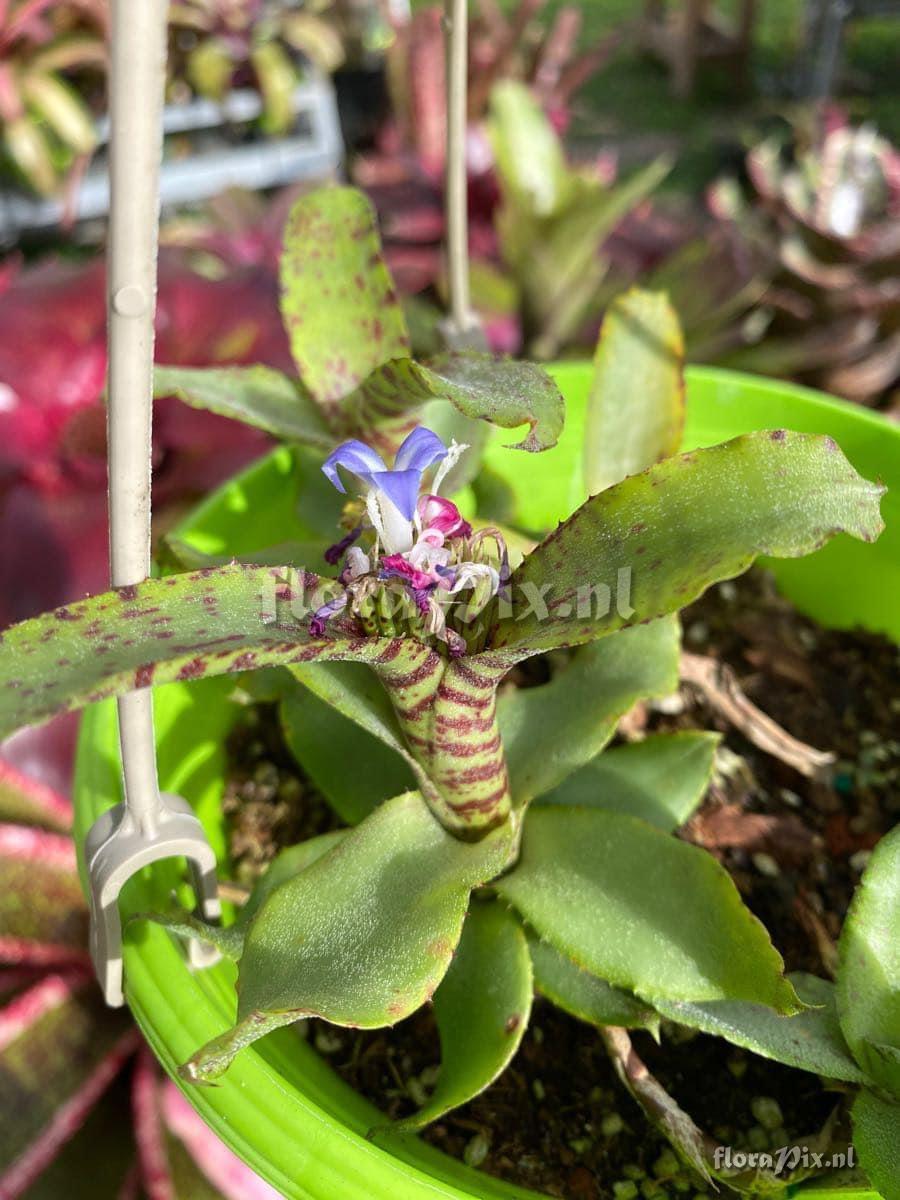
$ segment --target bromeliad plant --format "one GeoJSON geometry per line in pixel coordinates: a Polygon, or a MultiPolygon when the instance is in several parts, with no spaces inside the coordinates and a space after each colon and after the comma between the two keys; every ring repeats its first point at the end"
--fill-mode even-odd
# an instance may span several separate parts
{"type": "Polygon", "coordinates": [[[123,1013],[109,1013],[94,982],[88,946],[88,911],[78,878],[75,849],[71,840],[72,809],[66,798],[0,760],[0,1031],[0,1112],[0,1194],[7,1200],[40,1194],[106,1200],[137,1193],[187,1200],[201,1196],[213,1200],[277,1200],[278,1194],[238,1160],[193,1112],[173,1084],[163,1078],[135,1027],[123,1013]],[[102,1178],[83,1170],[87,1154],[103,1161],[102,1178]],[[130,1103],[123,1104],[124,1092],[114,1085],[130,1072],[130,1103]]]}
{"type": "Polygon", "coordinates": [[[259,0],[176,0],[170,7],[171,52],[170,60],[174,86],[185,80],[198,95],[221,101],[233,87],[253,85],[264,102],[261,123],[264,132],[279,134],[288,131],[296,117],[294,93],[301,79],[300,54],[329,73],[341,65],[344,55],[340,37],[320,14],[259,0]]]}
{"type": "Polygon", "coordinates": [[[106,55],[104,36],[106,13],[101,0],[74,0],[62,5],[56,0],[8,0],[0,6],[0,134],[4,156],[20,180],[37,193],[49,195],[58,188],[75,157],[90,155],[97,141],[92,113],[72,85],[72,72],[105,71],[106,55]]]}
{"type": "MultiPolygon", "coordinates": [[[[279,697],[296,745],[310,732],[321,770],[352,723],[391,763],[380,773],[364,749],[340,806],[354,826],[289,848],[268,869],[233,925],[218,930],[181,913],[156,918],[212,939],[240,963],[236,1023],[183,1066],[187,1080],[214,1081],[244,1047],[278,1027],[314,1014],[341,1026],[390,1026],[434,997],[445,1062],[434,1094],[406,1127],[417,1129],[485,1088],[510,1062],[526,1028],[534,988],[603,1029],[656,1028],[661,1014],[698,1026],[715,1020],[726,1035],[841,1079],[841,1033],[808,1011],[763,928],[712,856],[670,835],[701,800],[716,739],[691,732],[604,751],[620,717],[638,698],[674,689],[680,648],[676,612],[712,583],[743,571],[758,554],[803,555],[841,531],[869,541],[880,533],[879,487],[860,478],[831,439],[774,430],[679,455],[683,416],[682,346],[677,321],[663,297],[629,292],[608,315],[599,348],[584,451],[588,499],[510,571],[503,530],[467,520],[441,492],[465,467],[466,451],[415,419],[421,408],[533,427],[520,448],[537,451],[554,442],[562,424],[561,397],[537,368],[462,354],[421,365],[404,356],[404,332],[365,202],[353,191],[337,189],[300,200],[291,223],[307,235],[286,258],[283,299],[303,384],[266,372],[182,372],[178,385],[188,398],[274,425],[311,445],[293,459],[303,496],[317,495],[311,472],[353,497],[333,519],[345,535],[320,556],[332,575],[284,552],[278,566],[235,561],[166,576],[61,608],[7,632],[0,647],[0,730],[139,686],[241,672],[248,687],[279,697]],[[564,663],[540,688],[500,687],[516,665],[551,651],[564,663]],[[314,732],[306,721],[308,697],[330,707],[314,732]],[[802,1046],[785,1028],[803,1022],[802,1046]]],[[[854,999],[852,1036],[890,1057],[896,1032],[854,999]]],[[[666,1128],[699,1171],[708,1170],[704,1144],[680,1136],[666,1128]]],[[[861,942],[883,923],[880,915],[857,921],[861,942]]],[[[854,985],[876,974],[855,965],[854,985]]]]}
{"type": "Polygon", "coordinates": [[[871,128],[853,128],[837,117],[823,135],[807,144],[801,131],[795,131],[792,145],[770,138],[748,154],[746,193],[733,181],[724,181],[713,190],[713,206],[745,253],[758,261],[760,274],[769,282],[752,320],[743,322],[743,345],[728,360],[750,369],[798,377],[862,403],[876,404],[900,382],[900,290],[896,281],[900,256],[900,154],[871,128]]]}

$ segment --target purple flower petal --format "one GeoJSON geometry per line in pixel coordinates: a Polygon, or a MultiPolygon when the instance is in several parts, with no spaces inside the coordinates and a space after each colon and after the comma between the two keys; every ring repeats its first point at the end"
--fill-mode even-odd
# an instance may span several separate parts
{"type": "Polygon", "coordinates": [[[388,498],[406,520],[411,521],[415,511],[422,471],[415,469],[403,470],[381,471],[371,473],[368,481],[388,498]]]}
{"type": "Polygon", "coordinates": [[[343,443],[332,452],[322,465],[322,471],[337,490],[345,494],[346,490],[337,469],[340,466],[367,481],[373,473],[386,471],[386,465],[379,454],[360,440],[352,439],[343,443]]]}
{"type": "Polygon", "coordinates": [[[430,466],[446,457],[448,450],[440,437],[424,426],[418,426],[409,434],[400,447],[395,457],[394,467],[396,471],[414,470],[421,474],[430,466]]]}
{"type": "Polygon", "coordinates": [[[358,525],[354,529],[338,542],[329,547],[324,553],[323,557],[328,564],[333,566],[337,565],[348,548],[358,539],[362,532],[362,525],[358,525]]]}
{"type": "Polygon", "coordinates": [[[320,607],[314,614],[309,623],[309,630],[312,637],[318,638],[324,635],[327,621],[346,607],[348,602],[348,595],[344,593],[320,607]]]}
{"type": "Polygon", "coordinates": [[[419,612],[424,615],[428,613],[430,605],[430,596],[433,589],[433,585],[427,588],[418,588],[412,587],[409,589],[419,612]]]}

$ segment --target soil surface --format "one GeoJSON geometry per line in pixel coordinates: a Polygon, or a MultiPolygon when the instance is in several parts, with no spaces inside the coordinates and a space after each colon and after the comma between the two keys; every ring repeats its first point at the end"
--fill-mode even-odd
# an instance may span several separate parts
{"type": "MultiPolygon", "coordinates": [[[[708,798],[680,836],[705,847],[727,867],[749,906],[762,918],[790,969],[833,975],[836,939],[849,901],[876,840],[900,820],[900,664],[897,646],[876,635],[823,630],[778,596],[768,575],[756,569],[739,580],[717,586],[683,613],[684,651],[729,665],[743,693],[796,739],[837,756],[824,778],[810,778],[750,742],[694,684],[683,684],[677,696],[633,709],[621,726],[620,738],[686,728],[719,729],[724,736],[708,798]]],[[[538,999],[522,1046],[510,1069],[480,1097],[431,1126],[423,1136],[441,1149],[491,1174],[566,1200],[647,1200],[717,1194],[682,1167],[618,1082],[597,1032],[538,999]]],[[[633,1035],[634,1047],[660,1081],[703,1129],[734,1148],[763,1149],[809,1143],[841,1099],[812,1076],[758,1058],[721,1041],[664,1024],[661,1047],[645,1034],[633,1035]]],[[[226,797],[237,880],[250,882],[280,848],[340,825],[312,784],[301,774],[282,741],[274,706],[251,708],[231,739],[231,771],[226,797]]],[[[392,1118],[414,1112],[436,1080],[440,1044],[428,1007],[390,1030],[358,1032],[310,1022],[310,1040],[342,1076],[392,1118]]],[[[524,686],[543,681],[547,670],[538,665],[516,682],[524,686]]]]}

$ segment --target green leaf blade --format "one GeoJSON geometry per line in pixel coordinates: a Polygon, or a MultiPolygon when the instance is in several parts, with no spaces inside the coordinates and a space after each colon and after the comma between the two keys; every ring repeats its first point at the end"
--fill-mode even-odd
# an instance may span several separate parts
{"type": "Polygon", "coordinates": [[[762,1005],[731,1001],[696,1003],[656,1000],[656,1007],[664,1018],[711,1035],[722,1037],[733,1044],[775,1061],[828,1078],[854,1083],[866,1082],[866,1077],[853,1060],[842,1035],[837,1017],[834,986],[826,981],[807,975],[790,975],[790,979],[802,1001],[813,1007],[792,1016],[783,1016],[762,1005]]]}
{"type": "Polygon", "coordinates": [[[546,217],[555,213],[567,200],[573,187],[572,178],[561,142],[546,115],[530,90],[519,81],[505,80],[495,86],[491,93],[489,134],[503,191],[523,213],[537,217],[546,217]]]}
{"type": "Polygon", "coordinates": [[[900,830],[900,825],[880,840],[875,848],[850,907],[839,942],[839,966],[837,978],[837,1004],[842,1030],[857,1060],[867,1073],[896,1096],[900,1097],[900,924],[900,830]]]}
{"type": "Polygon", "coordinates": [[[264,366],[209,368],[192,368],[172,366],[157,366],[154,372],[154,393],[157,398],[174,396],[189,406],[236,420],[282,439],[331,450],[335,440],[313,398],[301,384],[278,371],[264,366]]]}
{"type": "Polygon", "coordinates": [[[636,818],[596,810],[533,806],[525,818],[521,856],[514,870],[495,882],[496,890],[516,908],[537,933],[583,969],[653,1004],[656,999],[685,1000],[741,999],[766,1004],[786,1014],[799,1010],[796,994],[783,975],[783,963],[759,921],[746,908],[728,874],[706,852],[664,834],[636,818]]]}
{"type": "Polygon", "coordinates": [[[405,318],[383,256],[373,207],[363,193],[351,187],[332,187],[311,192],[299,199],[287,219],[281,263],[282,313],[301,380],[319,403],[327,407],[347,395],[378,367],[394,358],[408,356],[410,347],[405,318]]]}
{"type": "Polygon", "coordinates": [[[605,314],[594,360],[594,373],[588,404],[585,438],[585,480],[588,492],[594,494],[676,453],[681,443],[684,424],[684,341],[677,316],[664,294],[632,289],[613,303],[605,314]]]}
{"type": "Polygon", "coordinates": [[[203,1083],[217,1077],[241,1048],[278,1026],[312,1014],[341,1025],[368,1029],[392,1024],[419,1008],[432,994],[446,972],[459,940],[472,888],[492,878],[509,863],[515,837],[509,823],[476,843],[465,843],[449,835],[432,816],[419,793],[409,793],[384,804],[313,863],[272,892],[251,919],[240,964],[238,1024],[198,1052],[184,1069],[187,1077],[203,1083]]]}
{"type": "Polygon", "coordinates": [[[71,604],[7,629],[0,640],[0,737],[25,724],[110,696],[151,685],[326,658],[369,662],[419,644],[399,639],[339,636],[339,623],[330,639],[310,639],[308,617],[321,600],[321,580],[302,569],[234,564],[146,581],[71,604]]]}
{"type": "Polygon", "coordinates": [[[619,720],[639,699],[669,694],[677,689],[680,637],[677,619],[666,618],[619,633],[576,651],[571,663],[547,684],[534,688],[510,690],[500,696],[498,716],[509,766],[512,796],[518,806],[552,790],[599,753],[612,736],[619,720]]]}
{"type": "Polygon", "coordinates": [[[364,437],[408,421],[415,410],[436,400],[448,401],[462,416],[508,428],[530,425],[530,432],[515,448],[534,452],[550,448],[557,443],[564,421],[564,400],[550,376],[534,364],[496,358],[488,353],[458,352],[439,356],[422,365],[409,358],[396,358],[378,367],[341,405],[341,423],[346,430],[364,437]]]}
{"type": "Polygon", "coordinates": [[[650,1007],[642,1003],[630,994],[583,970],[548,943],[532,935],[529,940],[536,989],[564,1011],[577,1018],[597,1026],[616,1026],[626,1028],[645,1028],[656,1034],[659,1028],[659,1015],[650,1007]]]}
{"type": "Polygon", "coordinates": [[[703,799],[712,774],[716,748],[721,739],[719,734],[683,730],[679,733],[652,735],[638,742],[615,747],[600,754],[541,799],[540,803],[600,808],[641,818],[665,832],[672,833],[687,821],[703,799]]]}
{"type": "Polygon", "coordinates": [[[872,1184],[877,1190],[882,1200],[900,1200],[900,1106],[884,1100],[868,1089],[863,1089],[858,1096],[852,1109],[853,1141],[861,1163],[872,1184]]]}
{"type": "Polygon", "coordinates": [[[504,1071],[518,1049],[528,1023],[532,999],[532,971],[525,934],[517,918],[500,903],[473,903],[466,920],[458,949],[447,972],[434,995],[434,1009],[440,1035],[442,1056],[440,1075],[433,1094],[419,1112],[393,1126],[403,1131],[420,1129],[481,1093],[504,1071]]]}
{"type": "Polygon", "coordinates": [[[741,574],[759,554],[796,558],[814,551],[839,532],[872,542],[883,528],[878,506],[884,488],[860,478],[831,438],[776,430],[744,435],[723,444],[671,458],[592,497],[532,553],[512,575],[512,609],[495,626],[491,648],[524,656],[560,646],[578,644],[685,607],[714,582],[741,574]]]}

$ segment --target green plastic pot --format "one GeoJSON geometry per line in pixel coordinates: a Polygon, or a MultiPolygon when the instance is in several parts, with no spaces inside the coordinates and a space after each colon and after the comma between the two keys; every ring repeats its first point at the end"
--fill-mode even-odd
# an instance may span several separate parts
{"type": "MultiPolygon", "coordinates": [[[[499,1182],[460,1164],[414,1137],[385,1134],[368,1141],[365,1134],[380,1118],[293,1029],[283,1029],[241,1053],[218,1087],[184,1087],[186,1096],[226,1144],[285,1196],[307,1200],[428,1200],[445,1197],[498,1200],[536,1196],[533,1192],[499,1182]]],[[[900,638],[900,430],[874,415],[801,388],[711,369],[692,369],[688,377],[687,448],[715,443],[749,430],[782,427],[832,434],[863,475],[882,478],[892,490],[883,503],[888,529],[875,545],[864,545],[842,536],[808,559],[773,564],[781,588],[804,612],[836,628],[859,625],[900,638]]],[[[170,1075],[201,1044],[233,1023],[235,970],[229,963],[192,975],[174,938],[157,926],[141,921],[128,927],[125,952],[127,1000],[149,1043],[170,1075]]],[[[225,737],[238,711],[228,698],[233,683],[226,678],[163,686],[155,693],[160,774],[164,789],[185,795],[195,806],[220,857],[226,848],[220,810],[225,737]]],[[[177,532],[205,552],[237,554],[308,535],[298,514],[299,484],[290,451],[281,448],[209,497],[177,532]]],[[[527,458],[503,448],[509,437],[496,437],[490,451],[490,466],[511,480],[527,468],[529,485],[517,518],[528,528],[547,528],[581,502],[580,446],[591,367],[581,363],[560,365],[552,370],[567,400],[567,429],[555,450],[527,458]]],[[[115,709],[108,701],[86,712],[79,741],[74,790],[79,843],[97,815],[121,799],[115,709]]],[[[178,879],[175,864],[161,864],[130,882],[123,898],[123,915],[163,907],[178,879]]],[[[818,1185],[801,1188],[804,1197],[877,1200],[873,1193],[818,1185]]]]}

